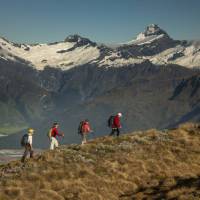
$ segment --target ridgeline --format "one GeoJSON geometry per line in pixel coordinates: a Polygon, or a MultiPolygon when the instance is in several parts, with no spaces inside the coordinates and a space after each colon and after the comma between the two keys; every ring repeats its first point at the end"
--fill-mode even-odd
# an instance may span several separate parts
{"type": "Polygon", "coordinates": [[[152,129],[147,131],[121,135],[119,138],[106,136],[94,140],[83,146],[77,145],[60,146],[59,148],[53,151],[46,151],[37,156],[33,159],[28,159],[24,166],[20,161],[13,161],[7,164],[0,166],[0,200],[104,200],[116,200],[153,199],[157,200],[166,199],[195,200],[200,199],[200,125],[187,123],[182,125],[175,129],[162,131],[152,129]]]}

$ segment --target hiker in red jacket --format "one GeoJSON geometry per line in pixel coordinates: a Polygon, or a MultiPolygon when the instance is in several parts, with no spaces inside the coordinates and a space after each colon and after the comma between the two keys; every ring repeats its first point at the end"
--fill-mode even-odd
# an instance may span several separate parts
{"type": "Polygon", "coordinates": [[[82,122],[81,132],[82,138],[82,145],[86,143],[87,143],[87,136],[91,131],[92,133],[90,125],[88,120],[86,120],[82,122]]]}
{"type": "Polygon", "coordinates": [[[123,116],[121,115],[123,114],[119,113],[114,117],[112,125],[112,130],[110,134],[111,137],[114,133],[115,135],[115,132],[117,132],[117,136],[119,136],[120,132],[121,125],[120,120],[120,118],[123,116]]]}
{"type": "Polygon", "coordinates": [[[63,132],[61,135],[58,131],[59,124],[58,123],[54,123],[53,126],[50,131],[51,136],[50,137],[50,143],[51,141],[50,145],[50,149],[53,150],[54,150],[55,146],[57,148],[59,145],[58,141],[56,137],[60,136],[64,137],[64,136],[63,132]]]}

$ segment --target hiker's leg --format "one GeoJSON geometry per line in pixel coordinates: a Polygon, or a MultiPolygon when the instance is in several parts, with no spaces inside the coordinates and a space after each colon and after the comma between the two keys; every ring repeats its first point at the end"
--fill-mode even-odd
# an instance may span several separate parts
{"type": "Polygon", "coordinates": [[[30,147],[30,158],[33,158],[34,156],[34,152],[30,147]]]}
{"type": "Polygon", "coordinates": [[[53,150],[54,150],[55,146],[57,148],[59,144],[58,143],[57,139],[55,137],[51,137],[51,144],[50,149],[53,150]]]}
{"type": "Polygon", "coordinates": [[[119,128],[116,129],[117,133],[117,136],[119,136],[120,132],[119,128]]]}
{"type": "Polygon", "coordinates": [[[84,134],[82,132],[81,137],[82,141],[81,142],[82,146],[84,143],[84,134]]]}
{"type": "Polygon", "coordinates": [[[21,162],[24,162],[27,155],[26,148],[24,152],[24,153],[21,159],[21,162]]]}
{"type": "Polygon", "coordinates": [[[32,149],[30,152],[30,158],[33,158],[34,156],[34,151],[32,149]]]}
{"type": "Polygon", "coordinates": [[[59,145],[58,141],[55,137],[54,139],[55,141],[54,142],[54,146],[57,148],[59,145]]]}
{"type": "Polygon", "coordinates": [[[84,140],[86,144],[87,142],[87,134],[84,134],[84,140]]]}
{"type": "Polygon", "coordinates": [[[27,156],[29,152],[30,155],[30,158],[33,158],[33,151],[30,144],[27,144],[27,156]]]}
{"type": "Polygon", "coordinates": [[[51,140],[50,146],[50,150],[54,150],[54,144],[53,137],[51,137],[50,142],[51,140]]]}
{"type": "Polygon", "coordinates": [[[29,151],[26,144],[25,146],[25,150],[23,155],[21,159],[21,162],[24,162],[28,154],[29,151]]]}
{"type": "Polygon", "coordinates": [[[82,135],[82,144],[85,144],[86,142],[86,134],[84,132],[82,135]]]}
{"type": "Polygon", "coordinates": [[[113,128],[113,134],[114,136],[116,131],[117,133],[117,128],[113,128]]]}
{"type": "Polygon", "coordinates": [[[111,136],[114,134],[115,130],[116,129],[112,128],[110,135],[111,136]]]}

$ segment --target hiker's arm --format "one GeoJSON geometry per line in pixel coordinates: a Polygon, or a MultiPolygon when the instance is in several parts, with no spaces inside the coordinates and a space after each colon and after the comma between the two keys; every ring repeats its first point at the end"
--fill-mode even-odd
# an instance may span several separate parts
{"type": "Polygon", "coordinates": [[[61,137],[64,137],[64,133],[58,133],[58,132],[57,130],[57,135],[61,137]]]}
{"type": "Polygon", "coordinates": [[[62,137],[64,137],[64,133],[59,133],[58,135],[62,137]]]}
{"type": "Polygon", "coordinates": [[[63,136],[63,135],[59,133],[57,129],[54,130],[56,136],[63,136]]]}

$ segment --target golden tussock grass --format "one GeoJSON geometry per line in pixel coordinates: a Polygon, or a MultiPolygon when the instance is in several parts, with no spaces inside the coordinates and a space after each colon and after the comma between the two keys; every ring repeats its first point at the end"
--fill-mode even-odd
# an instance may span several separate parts
{"type": "Polygon", "coordinates": [[[159,131],[152,129],[145,132],[139,132],[121,135],[119,138],[109,137],[108,136],[96,139],[83,146],[76,145],[62,146],[57,150],[44,152],[33,159],[29,159],[24,166],[18,161],[14,161],[6,165],[1,166],[0,171],[0,200],[63,200],[110,200],[153,199],[157,200],[161,199],[194,200],[200,199],[200,129],[198,125],[189,123],[172,130],[159,131]]]}

